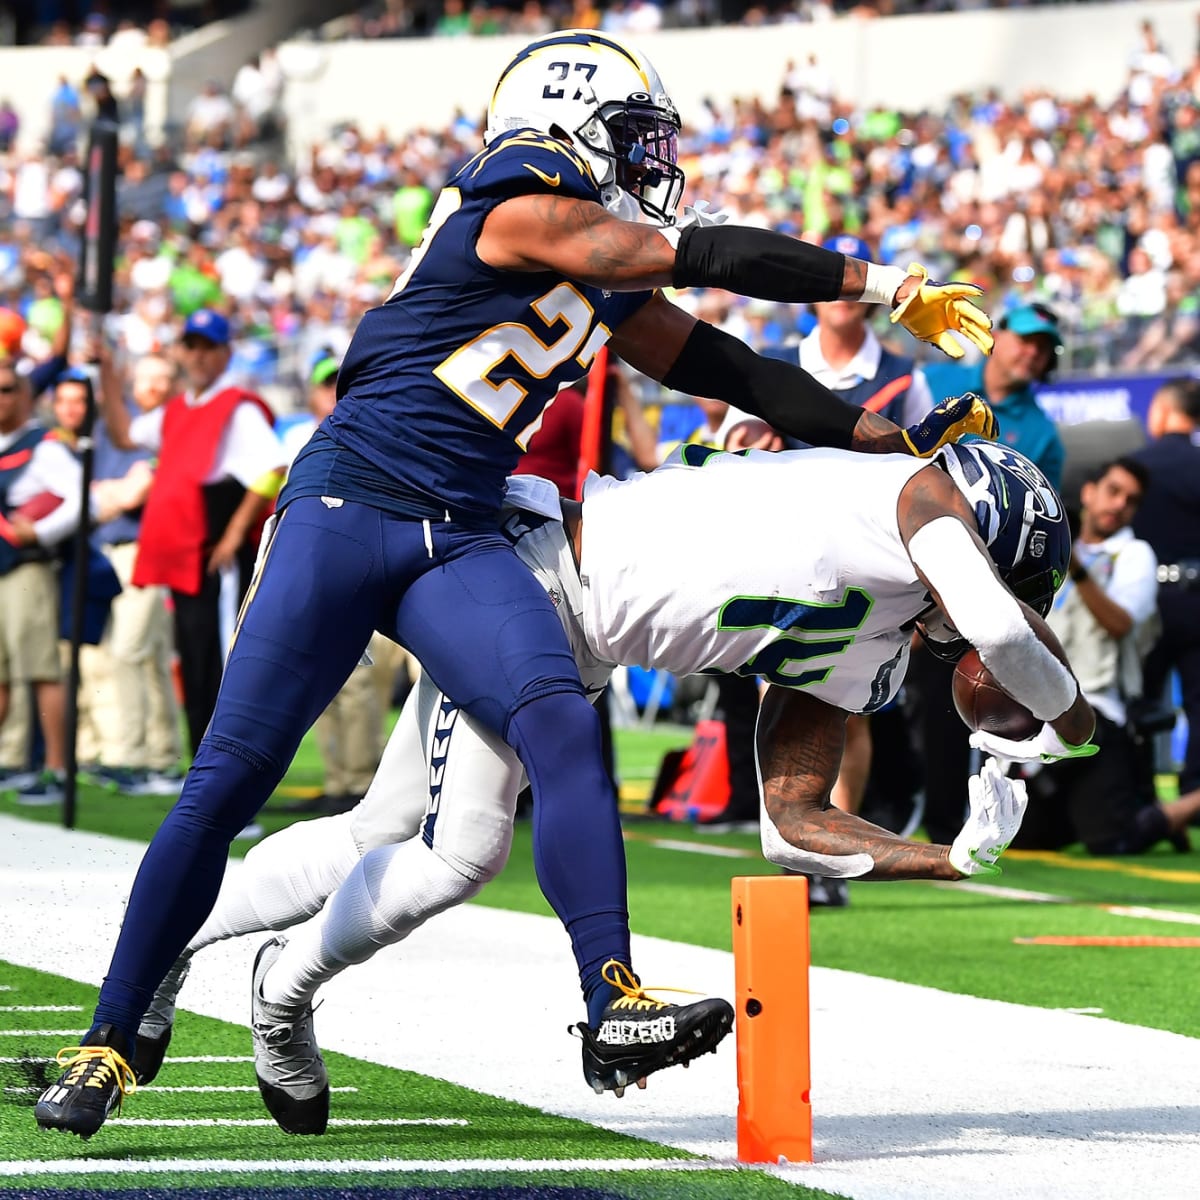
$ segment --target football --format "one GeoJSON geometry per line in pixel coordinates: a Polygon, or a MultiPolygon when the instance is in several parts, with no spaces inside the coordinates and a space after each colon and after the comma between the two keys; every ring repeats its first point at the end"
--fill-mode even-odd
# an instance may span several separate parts
{"type": "Polygon", "coordinates": [[[969,649],[957,663],[953,676],[952,691],[955,708],[963,722],[973,731],[982,731],[1014,740],[1022,740],[1034,736],[1044,723],[1002,689],[974,649],[969,649]]]}

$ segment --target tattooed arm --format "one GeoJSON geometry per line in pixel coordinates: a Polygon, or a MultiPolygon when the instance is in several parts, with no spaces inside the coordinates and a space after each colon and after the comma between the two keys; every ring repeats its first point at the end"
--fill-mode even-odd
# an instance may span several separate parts
{"type": "MultiPolygon", "coordinates": [[[[667,286],[731,286],[718,276],[723,263],[717,262],[707,269],[713,278],[689,278],[686,285],[678,279],[678,233],[652,225],[621,220],[593,201],[562,195],[538,193],[516,197],[496,206],[486,219],[477,244],[478,255],[493,268],[527,272],[552,270],[579,282],[618,291],[636,291],[667,286]]],[[[863,298],[868,276],[868,263],[768,231],[718,227],[713,241],[730,246],[725,258],[740,260],[752,281],[742,294],[794,302],[863,298]],[[801,259],[799,270],[786,260],[801,259]],[[739,239],[751,238],[743,252],[739,239]]],[[[920,276],[905,276],[894,297],[897,305],[921,285],[920,276]]],[[[702,263],[697,269],[702,277],[707,271],[702,263]]]]}
{"type": "MultiPolygon", "coordinates": [[[[867,855],[873,863],[866,872],[851,866],[850,877],[872,880],[930,879],[957,880],[964,877],[949,861],[950,846],[909,842],[854,815],[829,806],[829,797],[838,773],[844,742],[846,713],[801,691],[772,687],[764,698],[757,733],[757,750],[767,814],[784,842],[809,854],[841,859],[867,855]]],[[[774,862],[787,857],[784,853],[770,856],[774,862]]]]}
{"type": "MultiPolygon", "coordinates": [[[[882,416],[845,404],[799,367],[759,356],[738,340],[692,317],[657,294],[615,330],[612,348],[638,370],[678,391],[728,402],[764,420],[781,432],[813,444],[878,453],[922,453],[900,428],[882,416]]],[[[679,254],[696,236],[670,237],[660,227],[620,220],[592,201],[551,194],[528,194],[504,201],[489,213],[475,247],[481,259],[495,269],[522,272],[554,271],[572,280],[614,291],[640,291],[681,284],[679,254]]],[[[861,299],[874,265],[767,231],[719,227],[714,245],[727,245],[724,259],[712,255],[688,266],[687,283],[732,286],[746,295],[794,300],[861,299]],[[736,279],[730,279],[730,263],[737,263],[736,279]]],[[[919,289],[924,276],[906,276],[894,293],[894,306],[919,289]]]]}

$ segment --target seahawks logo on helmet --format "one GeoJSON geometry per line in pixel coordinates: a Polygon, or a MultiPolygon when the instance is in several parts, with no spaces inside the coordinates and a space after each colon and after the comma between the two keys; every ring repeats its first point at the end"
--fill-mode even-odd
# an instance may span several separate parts
{"type": "Polygon", "coordinates": [[[1017,596],[1044,617],[1049,612],[1055,592],[1065,577],[1070,558],[1071,538],[1063,504],[1052,484],[1032,461],[1010,448],[991,443],[977,442],[950,445],[941,452],[940,461],[972,508],[977,527],[1001,577],[1017,596]]]}

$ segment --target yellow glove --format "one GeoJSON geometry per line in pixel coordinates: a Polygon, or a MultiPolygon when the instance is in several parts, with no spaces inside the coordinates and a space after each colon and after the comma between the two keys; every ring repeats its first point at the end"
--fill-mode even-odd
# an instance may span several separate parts
{"type": "Polygon", "coordinates": [[[977,346],[985,354],[990,354],[993,345],[990,317],[973,303],[971,297],[982,295],[982,289],[975,285],[962,283],[944,284],[929,281],[928,269],[914,262],[908,266],[908,275],[921,277],[921,285],[891,311],[891,323],[899,323],[917,338],[935,345],[951,358],[963,358],[964,350],[950,334],[952,330],[960,333],[977,346]]]}
{"type": "Polygon", "coordinates": [[[960,441],[965,436],[974,435],[990,441],[995,441],[999,434],[999,424],[993,411],[983,399],[974,393],[968,392],[943,401],[933,409],[918,423],[902,431],[904,439],[913,455],[920,457],[929,457],[947,443],[960,441]]]}

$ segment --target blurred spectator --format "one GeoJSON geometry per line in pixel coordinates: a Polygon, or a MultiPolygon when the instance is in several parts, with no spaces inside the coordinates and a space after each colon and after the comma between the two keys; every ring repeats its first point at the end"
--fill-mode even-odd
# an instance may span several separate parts
{"type": "Polygon", "coordinates": [[[79,92],[69,81],[66,76],[59,76],[57,86],[51,98],[51,115],[48,148],[50,154],[58,155],[74,147],[81,132],[83,119],[79,92]]]}
{"type": "Polygon", "coordinates": [[[404,246],[413,247],[420,241],[434,203],[434,196],[431,190],[421,179],[416,170],[407,169],[403,181],[393,196],[393,217],[397,241],[404,246]]]}
{"type": "MultiPolygon", "coordinates": [[[[153,480],[152,457],[146,450],[118,450],[101,421],[94,432],[95,453],[91,508],[97,527],[94,537],[118,576],[123,590],[114,601],[102,642],[81,659],[82,692],[90,691],[89,706],[98,741],[96,760],[100,778],[131,794],[177,794],[183,781],[178,769],[181,750],[177,704],[171,670],[173,643],[167,589],[160,586],[136,587],[132,583],[142,511],[153,480]]],[[[136,413],[158,410],[174,391],[176,369],[168,359],[148,353],[133,365],[131,398],[136,413]]],[[[108,349],[100,349],[101,387],[109,392],[108,405],[125,404],[121,383],[108,349]]]]}
{"type": "Polygon", "coordinates": [[[976,392],[988,401],[1000,420],[1000,439],[1033,461],[1056,487],[1060,484],[1065,451],[1055,427],[1036,401],[1035,386],[1051,376],[1064,343],[1056,314],[1043,304],[1030,304],[1011,310],[996,323],[994,353],[972,366],[949,362],[928,364],[924,370],[934,404],[965,392],[976,392]]]}
{"type": "Polygon", "coordinates": [[[274,416],[264,402],[226,377],[232,355],[230,328],[225,316],[203,308],[186,319],[179,351],[187,389],[163,406],[133,418],[111,393],[102,394],[103,414],[113,444],[120,449],[142,448],[158,454],[159,461],[144,513],[133,577],[134,586],[167,586],[171,591],[189,737],[193,754],[211,718],[237,610],[249,584],[261,523],[282,482],[284,454],[272,428],[274,416]]]}
{"type": "Polygon", "coordinates": [[[0,101],[0,153],[7,154],[12,148],[20,130],[20,118],[8,100],[0,101]]]}
{"type": "Polygon", "coordinates": [[[1200,443],[1200,381],[1181,377],[1162,386],[1153,398],[1148,423],[1152,441],[1134,456],[1148,471],[1150,482],[1133,525],[1134,533],[1149,543],[1159,561],[1158,605],[1162,626],[1160,639],[1145,663],[1145,692],[1151,699],[1164,695],[1170,671],[1178,673],[1189,731],[1185,760],[1179,783],[1181,799],[1200,793],[1200,443]]]}
{"type": "Polygon", "coordinates": [[[0,564],[0,725],[8,714],[10,688],[31,684],[45,749],[45,770],[18,792],[18,802],[33,805],[58,803],[62,797],[65,761],[65,697],[58,654],[59,620],[58,586],[52,560],[57,546],[72,535],[80,520],[82,505],[80,468],[64,442],[52,439],[34,417],[28,382],[19,374],[12,359],[0,360],[0,564]]]}
{"type": "Polygon", "coordinates": [[[231,139],[236,112],[232,100],[223,91],[220,84],[214,80],[209,80],[203,86],[199,95],[195,96],[188,106],[185,129],[185,136],[189,146],[195,148],[215,139],[215,144],[219,146],[228,144],[231,139]]]}
{"type": "MultiPolygon", "coordinates": [[[[929,386],[913,359],[884,347],[868,323],[875,307],[856,302],[837,301],[812,306],[818,322],[815,329],[804,338],[793,361],[847,402],[881,414],[902,427],[917,423],[934,407],[929,386]]],[[[825,239],[825,248],[872,262],[876,257],[871,247],[863,240],[848,234],[825,239]]]]}

